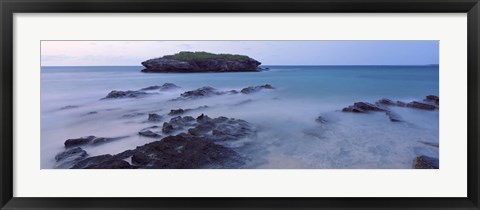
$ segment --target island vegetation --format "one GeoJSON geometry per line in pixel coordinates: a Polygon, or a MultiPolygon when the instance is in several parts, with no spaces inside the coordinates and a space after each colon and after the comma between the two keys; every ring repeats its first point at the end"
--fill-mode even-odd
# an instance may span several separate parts
{"type": "Polygon", "coordinates": [[[147,60],[141,63],[145,67],[141,72],[154,73],[181,73],[204,72],[256,72],[264,70],[258,66],[262,63],[246,55],[228,54],[217,54],[206,52],[193,52],[183,51],[172,55],[166,55],[162,57],[147,60]]]}

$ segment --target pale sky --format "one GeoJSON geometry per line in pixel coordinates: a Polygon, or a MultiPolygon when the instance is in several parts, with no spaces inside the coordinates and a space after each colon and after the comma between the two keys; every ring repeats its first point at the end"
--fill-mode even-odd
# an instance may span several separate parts
{"type": "Polygon", "coordinates": [[[140,66],[142,61],[182,51],[204,51],[214,53],[225,53],[246,55],[259,61],[264,65],[423,65],[439,63],[439,41],[433,41],[41,41],[41,66],[140,66]]]}

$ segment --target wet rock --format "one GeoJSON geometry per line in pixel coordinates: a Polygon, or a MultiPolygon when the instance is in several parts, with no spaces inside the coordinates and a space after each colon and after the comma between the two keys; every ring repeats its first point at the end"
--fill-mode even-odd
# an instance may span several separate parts
{"type": "Polygon", "coordinates": [[[69,139],[64,142],[65,147],[68,148],[75,146],[90,144],[96,145],[106,143],[117,140],[122,139],[127,137],[129,136],[125,136],[110,138],[103,137],[89,136],[85,136],[87,137],[83,137],[75,139],[69,139]]]}
{"type": "Polygon", "coordinates": [[[167,114],[170,115],[178,115],[183,114],[186,110],[180,108],[178,109],[173,109],[167,114]]]}
{"type": "Polygon", "coordinates": [[[128,98],[136,98],[143,97],[150,94],[142,91],[130,91],[132,90],[125,91],[121,91],[113,90],[104,98],[101,99],[111,99],[128,98]]]}
{"type": "Polygon", "coordinates": [[[211,131],[216,127],[215,123],[211,121],[207,121],[209,122],[204,122],[200,123],[196,126],[193,128],[188,129],[188,133],[191,135],[196,136],[202,136],[211,131]]]}
{"type": "Polygon", "coordinates": [[[72,167],[74,164],[82,160],[87,156],[88,156],[87,152],[79,147],[75,147],[65,150],[66,151],[60,153],[55,156],[56,163],[55,168],[59,168],[64,169],[72,167]]]}
{"type": "Polygon", "coordinates": [[[439,103],[439,97],[434,95],[429,95],[423,100],[427,102],[432,102],[438,105],[439,103]]]}
{"type": "Polygon", "coordinates": [[[237,155],[234,151],[225,147],[215,144],[211,141],[197,137],[178,136],[168,136],[159,141],[154,142],[138,147],[134,150],[134,154],[132,157],[132,164],[140,168],[158,168],[181,169],[210,168],[228,168],[229,162],[234,160],[237,155]]]}
{"type": "Polygon", "coordinates": [[[68,106],[61,107],[60,110],[64,110],[77,108],[80,106],[72,105],[66,105],[68,106]]]}
{"type": "Polygon", "coordinates": [[[146,129],[140,131],[137,133],[141,136],[149,137],[153,138],[157,138],[161,137],[161,135],[150,130],[146,129]]]}
{"type": "Polygon", "coordinates": [[[418,141],[421,143],[428,146],[439,148],[439,144],[437,143],[428,142],[424,141],[418,141]]]}
{"type": "Polygon", "coordinates": [[[253,87],[253,86],[245,88],[243,88],[240,92],[244,94],[248,94],[252,93],[257,92],[264,89],[274,89],[274,87],[269,84],[264,84],[266,85],[257,86],[253,87]]]}
{"type": "Polygon", "coordinates": [[[156,90],[160,89],[161,86],[156,85],[154,86],[150,86],[145,88],[139,89],[142,91],[156,90]]]}
{"type": "Polygon", "coordinates": [[[408,105],[406,103],[401,101],[397,101],[396,104],[397,106],[401,107],[405,107],[408,105]]]}
{"type": "Polygon", "coordinates": [[[81,161],[80,161],[73,166],[72,169],[127,169],[132,168],[130,164],[127,162],[123,160],[118,159],[113,156],[109,154],[105,154],[107,155],[101,155],[87,158],[81,161]]]}
{"type": "Polygon", "coordinates": [[[67,148],[75,146],[87,144],[94,140],[97,137],[93,136],[85,136],[87,137],[83,137],[74,139],[68,139],[64,142],[64,146],[67,148]]]}
{"type": "Polygon", "coordinates": [[[188,134],[195,136],[199,136],[216,141],[237,140],[246,137],[255,135],[255,129],[249,123],[245,121],[240,119],[228,118],[223,116],[216,118],[211,118],[203,114],[196,118],[197,124],[194,128],[188,129],[188,134]]]}
{"type": "Polygon", "coordinates": [[[405,106],[412,108],[420,109],[425,110],[434,110],[438,109],[438,107],[434,105],[429,104],[415,101],[409,103],[405,106]]]}
{"type": "Polygon", "coordinates": [[[160,91],[163,91],[175,89],[181,88],[180,87],[172,83],[165,83],[161,86],[160,87],[160,91]]]}
{"type": "Polygon", "coordinates": [[[186,116],[182,117],[180,116],[176,116],[178,117],[171,118],[170,121],[163,124],[162,132],[166,134],[169,134],[175,131],[183,129],[186,127],[190,126],[194,126],[196,124],[194,118],[190,116],[186,116]]]}
{"type": "Polygon", "coordinates": [[[146,114],[144,113],[130,113],[132,114],[128,114],[122,115],[122,118],[132,118],[142,116],[146,114]]]}
{"type": "Polygon", "coordinates": [[[156,85],[155,86],[151,86],[144,88],[140,89],[141,91],[156,90],[164,91],[169,90],[180,88],[180,87],[172,83],[164,83],[164,84],[160,86],[156,85]]]}
{"type": "Polygon", "coordinates": [[[181,98],[186,99],[191,99],[205,97],[224,94],[224,92],[219,91],[214,88],[208,86],[204,86],[195,90],[187,91],[181,94],[181,98]]]}
{"type": "Polygon", "coordinates": [[[352,105],[341,110],[344,112],[352,112],[361,113],[365,113],[369,111],[386,111],[386,109],[384,109],[376,105],[370,103],[364,102],[357,102],[352,105]]]}
{"type": "Polygon", "coordinates": [[[318,117],[314,120],[318,123],[323,124],[327,123],[327,120],[326,120],[321,116],[318,117]]]}
{"type": "Polygon", "coordinates": [[[248,100],[244,100],[239,102],[233,105],[238,106],[246,104],[253,102],[253,100],[251,99],[246,99],[248,100]]]}
{"type": "Polygon", "coordinates": [[[418,156],[414,159],[413,164],[415,169],[438,169],[439,167],[439,160],[436,158],[431,157],[423,155],[419,156],[418,156]]]}
{"type": "Polygon", "coordinates": [[[89,112],[85,114],[85,116],[88,115],[93,115],[99,113],[96,111],[91,111],[93,112],[89,112]]]}
{"type": "Polygon", "coordinates": [[[389,99],[383,98],[385,99],[379,99],[381,100],[377,101],[377,104],[386,105],[393,106],[397,105],[396,103],[389,99]]]}
{"type": "Polygon", "coordinates": [[[401,122],[403,121],[401,117],[397,114],[391,111],[387,111],[385,112],[391,122],[401,122]]]}
{"type": "Polygon", "coordinates": [[[148,121],[155,122],[161,121],[162,120],[162,116],[159,115],[155,113],[150,113],[148,117],[148,121]]]}
{"type": "Polygon", "coordinates": [[[162,132],[166,134],[168,134],[172,133],[175,129],[172,124],[168,123],[169,122],[164,122],[162,129],[162,132]]]}
{"type": "Polygon", "coordinates": [[[196,120],[198,123],[204,123],[212,120],[211,118],[206,115],[204,115],[203,113],[197,117],[196,120]]]}

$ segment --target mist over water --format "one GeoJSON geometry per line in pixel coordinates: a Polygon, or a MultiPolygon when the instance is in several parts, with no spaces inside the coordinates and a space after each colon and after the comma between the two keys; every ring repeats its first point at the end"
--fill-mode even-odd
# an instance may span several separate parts
{"type": "Polygon", "coordinates": [[[195,117],[203,113],[211,117],[225,116],[246,120],[257,128],[257,137],[224,143],[248,159],[243,168],[411,168],[413,159],[420,154],[438,158],[438,149],[420,142],[439,143],[439,112],[397,107],[389,108],[403,118],[404,122],[392,123],[384,113],[357,114],[341,112],[341,109],[358,101],[373,102],[383,98],[408,102],[415,100],[420,101],[427,95],[438,95],[438,66],[266,66],[272,70],[261,72],[218,73],[140,73],[141,67],[41,67],[41,166],[44,170],[55,166],[54,156],[64,150],[64,142],[68,139],[92,135],[100,137],[128,137],[97,146],[81,146],[89,155],[116,154],[159,139],[143,137],[137,134],[141,129],[169,121],[171,117],[166,114],[172,109],[190,109],[205,105],[209,108],[195,110],[184,114],[195,117]],[[186,91],[208,86],[221,90],[234,90],[270,83],[276,90],[264,90],[251,94],[224,95],[192,100],[170,101],[186,91]],[[160,92],[156,90],[150,92],[154,94],[143,98],[100,100],[113,90],[137,90],[154,85],[161,85],[168,82],[178,85],[181,89],[160,92]],[[162,122],[147,122],[148,112],[163,115],[162,122]],[[328,122],[322,124],[315,121],[320,115],[328,122]],[[60,109],[66,106],[79,106],[71,109],[60,109]],[[125,117],[128,113],[134,117],[125,117]]]}

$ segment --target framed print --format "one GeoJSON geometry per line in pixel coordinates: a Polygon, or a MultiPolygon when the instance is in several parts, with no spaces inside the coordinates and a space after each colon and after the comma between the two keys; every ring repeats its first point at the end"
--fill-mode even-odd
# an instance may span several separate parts
{"type": "Polygon", "coordinates": [[[380,208],[403,209],[478,209],[478,31],[479,8],[477,0],[461,1],[312,1],[304,2],[282,1],[129,1],[2,1],[2,53],[1,60],[2,70],[1,209],[65,209],[74,208],[97,209],[275,209],[332,209],[380,208]]]}

